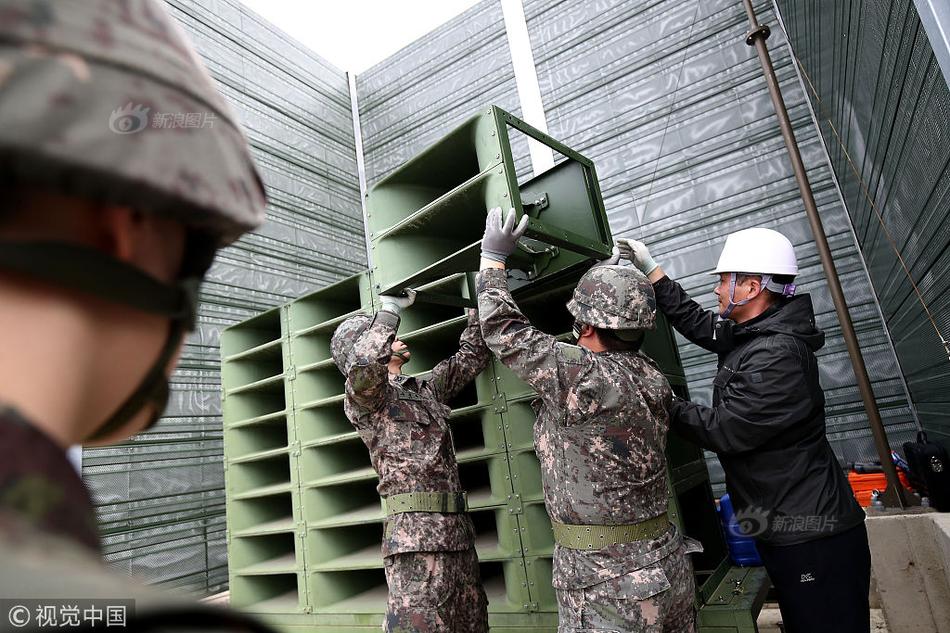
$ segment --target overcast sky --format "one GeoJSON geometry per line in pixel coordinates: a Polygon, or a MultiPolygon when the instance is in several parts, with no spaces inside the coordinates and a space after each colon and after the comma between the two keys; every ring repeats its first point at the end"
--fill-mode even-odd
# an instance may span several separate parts
{"type": "Polygon", "coordinates": [[[331,2],[324,0],[241,0],[241,2],[342,70],[359,73],[374,65],[475,4],[478,0],[348,0],[331,2]]]}

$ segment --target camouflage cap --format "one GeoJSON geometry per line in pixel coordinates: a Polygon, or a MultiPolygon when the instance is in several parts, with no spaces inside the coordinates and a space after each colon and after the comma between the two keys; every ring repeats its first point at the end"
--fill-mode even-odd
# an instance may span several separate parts
{"type": "Polygon", "coordinates": [[[186,224],[209,231],[222,246],[260,225],[264,217],[265,196],[262,183],[253,164],[244,135],[186,37],[159,0],[55,0],[0,0],[0,172],[3,185],[38,188],[176,217],[186,224]]]}
{"type": "Polygon", "coordinates": [[[354,346],[359,337],[365,332],[372,322],[372,318],[363,314],[359,314],[347,319],[336,328],[331,340],[331,354],[336,366],[346,376],[354,361],[353,356],[354,346]]]}
{"type": "Polygon", "coordinates": [[[578,321],[600,328],[610,330],[647,330],[655,328],[656,314],[656,300],[652,285],[642,273],[631,267],[612,265],[596,266],[586,272],[576,287],[572,298],[567,305],[568,310],[578,321]]]}

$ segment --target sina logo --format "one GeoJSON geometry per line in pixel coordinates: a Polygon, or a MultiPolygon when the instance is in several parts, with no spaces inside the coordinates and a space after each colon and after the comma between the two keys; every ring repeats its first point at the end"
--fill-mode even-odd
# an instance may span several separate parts
{"type": "Polygon", "coordinates": [[[130,102],[125,106],[115,109],[111,114],[109,121],[109,127],[114,133],[125,135],[138,133],[148,127],[150,109],[139,104],[134,105],[130,102]]]}
{"type": "Polygon", "coordinates": [[[763,508],[752,506],[735,512],[735,523],[729,526],[729,530],[735,536],[741,536],[754,537],[763,534],[769,527],[769,512],[763,508]]]}

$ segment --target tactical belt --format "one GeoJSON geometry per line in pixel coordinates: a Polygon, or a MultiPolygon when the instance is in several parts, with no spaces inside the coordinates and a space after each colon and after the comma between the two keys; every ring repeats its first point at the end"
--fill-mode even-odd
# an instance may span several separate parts
{"type": "Polygon", "coordinates": [[[552,521],[555,541],[560,545],[567,548],[580,550],[599,549],[612,545],[654,539],[665,533],[669,528],[668,515],[665,513],[657,517],[633,524],[619,525],[574,525],[564,524],[552,521]]]}
{"type": "Polygon", "coordinates": [[[413,492],[392,495],[382,498],[383,509],[386,516],[404,512],[459,513],[467,513],[467,493],[463,492],[448,493],[440,492],[413,492]]]}

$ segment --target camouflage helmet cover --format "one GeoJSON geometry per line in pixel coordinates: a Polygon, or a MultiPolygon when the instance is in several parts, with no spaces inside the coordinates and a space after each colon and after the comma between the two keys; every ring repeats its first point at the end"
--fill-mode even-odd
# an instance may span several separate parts
{"type": "Polygon", "coordinates": [[[647,330],[655,328],[656,316],[656,301],[653,287],[645,276],[634,268],[614,265],[605,265],[592,268],[586,272],[577,285],[572,298],[567,305],[568,310],[578,321],[599,328],[610,330],[647,330]]]}
{"type": "Polygon", "coordinates": [[[347,319],[336,328],[331,340],[331,355],[337,367],[346,376],[354,361],[353,352],[356,341],[368,328],[372,321],[371,317],[363,314],[359,314],[347,319]]]}
{"type": "Polygon", "coordinates": [[[264,221],[264,188],[253,164],[244,135],[185,36],[159,0],[0,0],[0,171],[6,184],[47,190],[169,215],[214,235],[219,246],[227,244],[264,221]]]}

